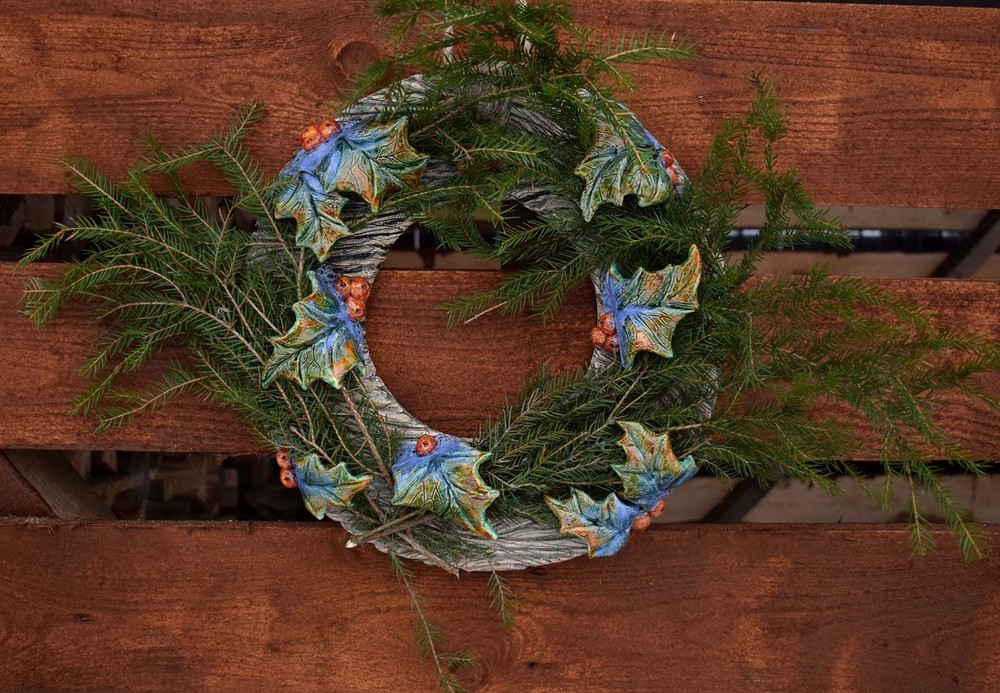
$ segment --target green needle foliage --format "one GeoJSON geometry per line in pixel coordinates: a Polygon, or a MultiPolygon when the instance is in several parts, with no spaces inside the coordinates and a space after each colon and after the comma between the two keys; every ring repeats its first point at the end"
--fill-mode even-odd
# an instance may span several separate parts
{"type": "MultiPolygon", "coordinates": [[[[354,230],[381,214],[404,213],[436,234],[443,246],[497,261],[514,270],[488,292],[462,298],[446,307],[453,322],[474,320],[495,310],[553,316],[572,289],[606,271],[612,258],[625,273],[680,263],[695,243],[704,261],[698,310],[679,323],[670,360],[642,353],[632,367],[538,375],[521,396],[485,425],[474,443],[493,458],[480,469],[487,484],[501,492],[489,514],[556,524],[542,499],[580,489],[597,498],[622,487],[610,466],[621,458],[619,421],[638,421],[657,433],[670,432],[674,449],[724,480],[798,478],[838,494],[837,476],[847,474],[863,482],[864,468],[847,460],[863,422],[880,445],[879,461],[888,478],[907,482],[915,551],[932,543],[919,498],[925,491],[941,506],[967,558],[983,554],[974,525],[944,487],[933,461],[948,460],[975,474],[982,467],[933,422],[932,412],[945,393],[959,392],[997,406],[975,388],[975,375],[1000,369],[1000,348],[981,337],[940,327],[927,312],[863,281],[830,278],[822,270],[800,277],[753,278],[762,253],[815,241],[848,247],[842,227],[812,203],[795,171],[779,167],[777,149],[786,127],[771,81],[751,74],[752,103],[745,114],[726,121],[689,188],[666,203],[643,207],[629,196],[622,206],[602,205],[588,222],[579,211],[582,180],[572,173],[594,141],[596,121],[604,121],[627,141],[628,112],[617,99],[635,86],[625,69],[650,59],[688,60],[694,49],[669,33],[642,33],[603,43],[576,25],[566,3],[465,2],[456,0],[381,0],[374,9],[400,44],[397,54],[371,65],[339,107],[348,107],[388,82],[378,121],[408,118],[410,142],[417,151],[453,165],[448,173],[386,197],[377,213],[357,201],[348,205],[342,218],[354,230]],[[765,200],[765,222],[753,247],[737,258],[726,258],[730,228],[750,197],[765,200]],[[516,203],[526,188],[566,202],[539,214],[516,203]],[[511,124],[526,114],[542,125],[526,133],[511,124]],[[399,78],[422,74],[419,98],[399,78]],[[484,237],[477,224],[485,217],[495,226],[495,237],[484,237]]],[[[269,339],[288,330],[292,305],[309,293],[308,271],[316,266],[312,254],[295,246],[293,223],[274,218],[271,186],[243,144],[262,110],[247,106],[228,129],[204,144],[169,154],[150,142],[149,157],[114,183],[84,161],[67,161],[74,184],[94,201],[95,216],[51,237],[25,260],[32,262],[67,240],[86,241],[88,254],[55,281],[30,279],[25,295],[26,312],[42,327],[72,298],[91,303],[110,331],[82,369],[90,384],[75,402],[75,411],[96,413],[103,428],[115,428],[185,392],[209,397],[234,408],[262,441],[392,482],[386,470],[400,444],[350,375],[340,392],[320,383],[303,390],[282,381],[261,390],[261,368],[272,352],[269,339]],[[234,187],[234,204],[259,220],[253,235],[235,230],[227,215],[216,219],[181,185],[181,170],[200,161],[216,166],[234,187]],[[174,365],[144,392],[123,391],[118,382],[167,345],[186,345],[191,359],[174,365]],[[150,179],[166,179],[175,189],[167,200],[154,194],[150,179]]],[[[367,495],[352,507],[353,520],[387,545],[449,568],[474,548],[410,511],[384,510],[367,495]]],[[[500,610],[507,614],[510,594],[502,581],[492,585],[500,610]]],[[[870,492],[884,506],[891,501],[889,486],[870,492]]]]}
{"type": "Polygon", "coordinates": [[[455,674],[456,670],[474,666],[476,659],[473,653],[461,651],[453,652],[442,650],[446,636],[442,628],[430,620],[421,598],[413,586],[414,577],[413,573],[400,557],[390,551],[389,556],[391,570],[403,586],[409,596],[413,618],[413,636],[419,652],[433,663],[438,679],[439,688],[446,693],[462,693],[466,691],[455,674]]]}

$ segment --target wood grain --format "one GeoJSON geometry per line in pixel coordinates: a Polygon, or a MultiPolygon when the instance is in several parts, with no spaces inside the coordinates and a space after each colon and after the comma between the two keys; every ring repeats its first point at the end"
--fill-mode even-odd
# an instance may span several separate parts
{"type": "Polygon", "coordinates": [[[37,491],[0,451],[0,516],[41,517],[53,517],[53,511],[37,491]]]}
{"type": "MultiPolygon", "coordinates": [[[[448,630],[449,646],[473,649],[481,661],[461,678],[472,691],[834,691],[996,691],[1000,685],[998,568],[990,562],[964,566],[945,533],[935,532],[943,550],[926,558],[910,561],[902,528],[759,526],[739,528],[679,526],[638,536],[615,558],[572,562],[508,575],[521,604],[513,630],[505,633],[490,607],[485,575],[466,575],[459,582],[441,572],[417,568],[417,587],[434,619],[448,630]]],[[[54,521],[0,521],[0,551],[6,566],[0,573],[0,681],[10,690],[138,692],[174,690],[223,691],[268,690],[435,691],[430,665],[416,656],[410,640],[409,603],[382,556],[369,549],[346,550],[343,531],[325,524],[163,523],[70,525],[54,521]]]]}
{"type": "MultiPolygon", "coordinates": [[[[1000,205],[1000,72],[1000,13],[987,9],[700,0],[575,0],[579,17],[601,40],[652,27],[668,28],[700,45],[698,58],[680,65],[642,68],[631,106],[661,142],[672,149],[689,171],[696,171],[724,117],[744,111],[751,97],[745,74],[764,67],[777,84],[790,115],[790,132],[781,149],[786,164],[798,167],[815,198],[823,204],[940,207],[994,207],[1000,205]]],[[[149,132],[169,147],[199,142],[226,123],[237,105],[252,99],[269,106],[270,113],[252,144],[271,175],[292,155],[300,128],[327,113],[322,103],[334,95],[352,72],[386,49],[364,0],[342,0],[334,4],[297,0],[280,3],[240,0],[155,3],[27,0],[7,6],[0,20],[0,83],[6,99],[0,114],[0,189],[4,192],[60,192],[67,187],[57,159],[69,154],[85,155],[115,175],[142,154],[137,141],[149,132]]],[[[194,171],[190,182],[201,192],[223,192],[219,177],[194,171]]]]}
{"type": "MultiPolygon", "coordinates": [[[[443,313],[434,308],[453,298],[489,288],[500,274],[492,272],[385,270],[378,275],[368,307],[367,331],[373,359],[381,376],[402,405],[431,427],[457,435],[473,435],[487,417],[495,414],[543,365],[551,371],[585,365],[590,354],[589,331],[594,320],[594,297],[589,287],[575,292],[557,317],[544,326],[539,319],[492,314],[463,327],[448,328],[443,313]]],[[[232,414],[194,397],[181,399],[117,432],[95,435],[92,420],[67,415],[69,401],[83,384],[75,371],[101,334],[82,309],[66,310],[48,332],[39,332],[16,310],[23,275],[0,263],[0,332],[7,337],[0,344],[0,362],[17,366],[0,370],[0,401],[4,402],[4,416],[0,418],[0,447],[196,451],[229,454],[255,451],[257,447],[232,414]]],[[[946,324],[975,329],[1000,341],[1000,284],[989,282],[930,280],[877,280],[877,284],[934,309],[946,324]]],[[[1000,428],[997,414],[983,407],[971,407],[958,396],[947,399],[938,413],[939,420],[973,451],[987,459],[1000,459],[1000,428]]],[[[153,372],[183,354],[169,350],[151,364],[153,372]]],[[[985,378],[984,387],[995,396],[1000,395],[1000,377],[985,378]]],[[[855,452],[857,459],[878,459],[875,444],[855,452]]],[[[53,277],[58,265],[39,265],[31,271],[53,277]]],[[[849,417],[843,425],[856,425],[849,417]]]]}

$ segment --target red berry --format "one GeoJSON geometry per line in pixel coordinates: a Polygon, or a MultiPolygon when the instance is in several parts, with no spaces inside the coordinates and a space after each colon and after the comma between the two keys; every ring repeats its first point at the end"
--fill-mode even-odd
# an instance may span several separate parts
{"type": "Polygon", "coordinates": [[[289,469],[283,469],[280,474],[280,480],[283,486],[287,488],[294,488],[298,485],[293,470],[289,469]]]}
{"type": "Polygon", "coordinates": [[[598,347],[603,347],[608,335],[599,327],[595,327],[591,329],[590,337],[593,344],[598,347]]]}
{"type": "Polygon", "coordinates": [[[346,301],[347,311],[348,316],[351,320],[358,321],[364,319],[366,312],[366,308],[364,302],[356,300],[355,298],[349,296],[346,301]]]}
{"type": "Polygon", "coordinates": [[[342,298],[346,299],[350,293],[351,289],[351,278],[343,275],[337,277],[334,283],[334,288],[337,294],[342,298]]]}
{"type": "Polygon", "coordinates": [[[637,531],[643,531],[648,528],[651,522],[650,514],[643,514],[636,518],[631,527],[637,531]]]}
{"type": "Polygon", "coordinates": [[[666,501],[665,498],[661,498],[653,509],[650,510],[649,513],[652,517],[656,517],[663,513],[666,505],[666,501]]]}
{"type": "Polygon", "coordinates": [[[276,462],[281,469],[286,470],[292,468],[292,459],[290,451],[286,448],[281,448],[276,453],[276,462]]]}
{"type": "Polygon", "coordinates": [[[366,302],[370,294],[370,283],[362,277],[354,277],[350,279],[350,295],[354,298],[362,302],[366,302]]]}
{"type": "Polygon", "coordinates": [[[431,453],[436,449],[438,444],[436,438],[431,435],[425,434],[416,441],[415,450],[418,456],[425,456],[431,453]]]}
{"type": "Polygon", "coordinates": [[[328,139],[338,131],[339,127],[335,120],[325,120],[320,124],[318,129],[321,137],[324,141],[328,139]]]}
{"type": "Polygon", "coordinates": [[[598,324],[600,329],[607,335],[613,335],[615,332],[615,328],[613,316],[611,313],[605,313],[600,316],[598,324]]]}
{"type": "Polygon", "coordinates": [[[619,345],[617,339],[615,335],[608,335],[602,345],[605,350],[610,353],[617,351],[619,345]]]}
{"type": "Polygon", "coordinates": [[[323,139],[318,128],[315,126],[309,126],[301,133],[300,138],[301,146],[306,152],[310,152],[314,150],[322,143],[323,139]]]}

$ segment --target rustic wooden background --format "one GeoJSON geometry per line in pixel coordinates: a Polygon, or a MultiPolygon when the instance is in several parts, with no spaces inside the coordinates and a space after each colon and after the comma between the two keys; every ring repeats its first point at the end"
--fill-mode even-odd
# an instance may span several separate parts
{"type": "MultiPolygon", "coordinates": [[[[998,569],[993,559],[965,567],[942,531],[940,554],[910,561],[901,527],[686,527],[647,532],[614,559],[572,562],[511,576],[524,605],[514,630],[505,633],[490,614],[482,576],[452,578],[418,569],[419,587],[456,644],[477,649],[482,661],[462,679],[478,690],[670,690],[993,691],[1000,688],[998,569]]],[[[340,689],[347,690],[432,690],[431,668],[411,651],[406,599],[375,551],[342,549],[345,535],[333,525],[69,522],[37,493],[13,457],[0,460],[0,513],[34,519],[0,519],[0,690],[81,691],[340,689]]],[[[783,152],[822,204],[987,208],[1000,207],[1000,13],[991,10],[705,0],[576,0],[581,19],[605,37],[654,25],[674,29],[702,46],[694,62],[645,70],[631,106],[657,136],[693,171],[725,115],[743,110],[750,96],[744,74],[763,66],[777,82],[792,119],[783,152]]],[[[138,138],[152,132],[167,146],[196,142],[221,125],[241,101],[267,103],[270,114],[252,144],[272,173],[292,154],[300,127],[326,112],[323,104],[354,70],[385,48],[363,2],[181,2],[139,6],[123,0],[100,3],[23,1],[0,12],[0,193],[66,193],[59,156],[82,153],[114,174],[139,155],[138,138]]],[[[585,360],[591,302],[584,292],[548,330],[523,319],[492,319],[453,336],[425,328],[442,298],[493,280],[487,273],[384,273],[372,298],[370,332],[375,361],[399,399],[430,424],[466,434],[543,362],[565,367],[585,360]],[[499,351],[516,366],[502,371],[482,356],[499,351]]],[[[74,369],[98,333],[81,314],[68,314],[48,335],[38,335],[16,311],[19,280],[10,265],[0,265],[0,403],[0,448],[250,451],[255,446],[226,414],[193,399],[115,435],[94,437],[85,421],[65,416],[65,399],[76,388],[74,369]]],[[[944,320],[1000,336],[997,283],[907,281],[892,286],[939,310],[944,320]]],[[[998,418],[955,400],[941,411],[950,428],[986,458],[1000,457],[998,418]]],[[[201,193],[226,193],[219,179],[204,171],[190,179],[201,193]]]]}

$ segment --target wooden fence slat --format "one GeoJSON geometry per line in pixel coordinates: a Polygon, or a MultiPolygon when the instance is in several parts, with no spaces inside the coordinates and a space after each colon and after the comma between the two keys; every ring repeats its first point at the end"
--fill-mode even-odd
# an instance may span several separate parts
{"type": "MultiPolygon", "coordinates": [[[[782,148],[788,164],[799,168],[815,198],[823,204],[940,207],[994,207],[1000,204],[1000,59],[1000,13],[986,9],[705,0],[575,0],[580,19],[603,40],[659,25],[699,43],[700,55],[688,64],[643,68],[631,103],[638,115],[689,170],[696,171],[724,117],[745,111],[751,96],[745,74],[764,67],[775,80],[791,115],[789,136],[782,148]]],[[[103,2],[26,0],[7,7],[0,20],[0,82],[6,97],[0,116],[0,191],[54,193],[66,189],[65,177],[55,161],[69,153],[87,155],[116,175],[141,154],[137,141],[150,131],[168,147],[199,142],[225,124],[238,104],[254,99],[270,107],[270,114],[253,143],[267,173],[274,174],[293,152],[299,129],[325,115],[321,102],[332,97],[351,72],[385,49],[364,0],[342,0],[335,4],[296,0],[280,3],[240,0],[135,4],[127,0],[103,2]]],[[[201,192],[224,192],[220,177],[204,172],[192,174],[191,183],[201,192]]]]}
{"type": "MultiPolygon", "coordinates": [[[[457,435],[474,435],[485,418],[496,413],[543,364],[552,371],[585,364],[590,354],[589,331],[594,322],[594,298],[589,286],[574,293],[556,318],[543,325],[539,319],[491,314],[467,326],[448,328],[443,314],[434,308],[453,298],[489,288],[499,275],[491,272],[385,270],[379,274],[369,306],[367,327],[370,348],[379,373],[402,404],[432,427],[457,435]]],[[[82,385],[74,371],[101,334],[83,311],[67,310],[49,332],[38,332],[16,309],[23,275],[0,263],[0,333],[7,338],[0,343],[0,363],[17,364],[0,372],[0,401],[4,402],[4,416],[0,418],[0,447],[197,451],[233,454],[257,449],[234,416],[194,397],[179,400],[121,430],[97,436],[90,420],[67,416],[68,402],[82,385]]],[[[877,280],[876,284],[894,289],[906,297],[935,309],[947,324],[974,328],[1000,341],[1000,283],[932,280],[877,280]]],[[[938,414],[940,421],[974,452],[988,459],[1000,458],[1000,430],[996,413],[984,407],[969,407],[961,397],[948,398],[938,414]]],[[[986,390],[1000,397],[1000,376],[983,379],[986,390]]],[[[877,459],[877,448],[874,442],[856,453],[858,459],[877,459]]],[[[41,265],[31,271],[53,277],[58,265],[41,265]]],[[[156,361],[161,366],[181,353],[171,350],[156,361]]]]}
{"type": "Polygon", "coordinates": [[[0,452],[0,516],[41,517],[53,517],[52,510],[39,493],[10,462],[0,452]]]}
{"type": "MultiPolygon", "coordinates": [[[[636,536],[619,556],[507,574],[521,604],[513,630],[505,633],[490,608],[485,575],[469,575],[457,581],[440,571],[418,569],[416,584],[432,616],[449,631],[451,647],[469,647],[482,658],[463,678],[472,691],[664,690],[847,691],[996,691],[1000,686],[998,567],[990,562],[964,566],[945,531],[935,533],[944,548],[928,558],[910,560],[902,528],[681,526],[636,536]]],[[[418,659],[411,644],[408,600],[388,571],[386,558],[370,548],[345,550],[342,530],[322,524],[172,523],[89,523],[0,520],[0,681],[9,689],[59,691],[436,690],[429,663],[418,659]]]]}

